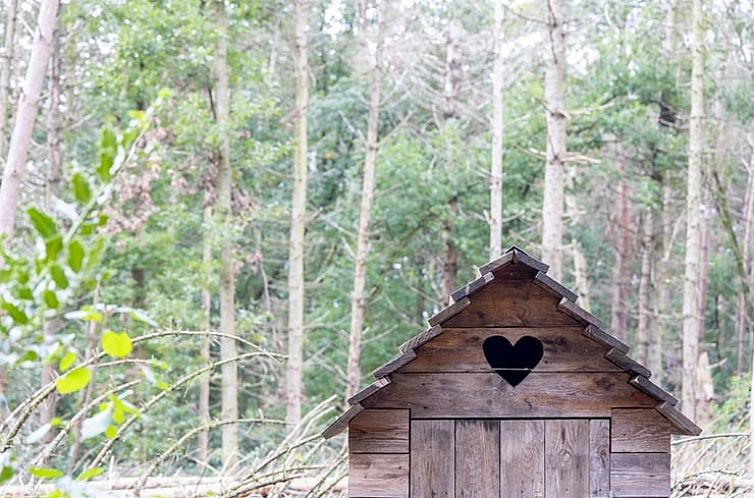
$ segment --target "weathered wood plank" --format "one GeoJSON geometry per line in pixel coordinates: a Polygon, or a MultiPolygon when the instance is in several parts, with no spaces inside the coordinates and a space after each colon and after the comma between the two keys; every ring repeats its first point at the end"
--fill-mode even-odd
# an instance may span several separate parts
{"type": "Polygon", "coordinates": [[[501,280],[496,277],[494,281],[474,294],[471,304],[451,319],[444,323],[443,328],[462,327],[539,327],[570,326],[579,325],[579,322],[558,311],[558,299],[529,281],[512,281],[501,280]]]}
{"type": "Polygon", "coordinates": [[[638,498],[643,497],[670,497],[670,453],[611,453],[611,485],[615,498],[626,497],[638,498]]]}
{"type": "Polygon", "coordinates": [[[539,373],[535,371],[514,388],[495,373],[408,374],[394,373],[391,384],[363,402],[365,407],[395,408],[410,408],[413,418],[501,418],[579,417],[608,418],[612,407],[652,407],[655,402],[627,384],[628,375],[624,373],[539,373]]]}
{"type": "Polygon", "coordinates": [[[401,409],[394,410],[388,409],[365,409],[349,422],[349,449],[351,453],[409,453],[409,411],[401,409]]]}
{"type": "Polygon", "coordinates": [[[428,324],[432,327],[442,324],[460,313],[471,304],[470,298],[464,298],[443,309],[428,319],[428,324]]]}
{"type": "Polygon", "coordinates": [[[544,420],[500,420],[500,498],[545,498],[544,481],[545,477],[544,468],[544,420]]]}
{"type": "Polygon", "coordinates": [[[585,325],[592,325],[597,327],[601,327],[601,320],[576,304],[572,301],[564,297],[560,301],[557,306],[558,310],[581,323],[585,325]]]}
{"type": "Polygon", "coordinates": [[[451,297],[454,301],[458,301],[472,294],[494,280],[494,274],[490,273],[483,273],[480,277],[458,289],[451,293],[451,297]]]}
{"type": "Polygon", "coordinates": [[[455,498],[499,497],[500,492],[500,422],[496,420],[484,420],[472,419],[455,421],[455,498]]]}
{"type": "Polygon", "coordinates": [[[373,372],[374,377],[381,378],[388,376],[400,368],[408,364],[416,358],[416,354],[413,349],[409,349],[380,367],[373,372]]]}
{"type": "Polygon", "coordinates": [[[577,294],[550,277],[546,275],[546,273],[540,271],[535,275],[533,280],[534,284],[551,293],[551,294],[559,299],[564,297],[571,301],[575,302],[579,298],[577,294]]]}
{"type": "Polygon", "coordinates": [[[350,421],[364,409],[361,404],[356,404],[351,407],[333,422],[322,432],[322,436],[326,439],[329,439],[335,436],[345,429],[350,421]]]}
{"type": "Polygon", "coordinates": [[[617,338],[605,332],[598,327],[593,325],[589,325],[582,330],[582,334],[596,342],[604,345],[609,348],[613,348],[625,354],[630,350],[629,346],[621,341],[617,338]]]}
{"type": "Polygon", "coordinates": [[[589,471],[590,466],[589,443],[589,420],[581,419],[545,420],[545,496],[561,498],[583,498],[589,495],[590,482],[589,471]]]}
{"type": "Polygon", "coordinates": [[[384,377],[379,379],[371,384],[367,386],[348,399],[348,403],[352,405],[359,403],[365,399],[381,389],[390,383],[390,379],[388,377],[384,377]]]}
{"type": "Polygon", "coordinates": [[[698,426],[673,405],[667,402],[657,404],[655,409],[662,415],[672,423],[674,427],[673,434],[678,434],[694,436],[701,434],[702,429],[698,426]]]}
{"type": "Polygon", "coordinates": [[[610,489],[610,445],[611,421],[607,419],[593,419],[589,421],[589,428],[590,492],[589,496],[595,498],[608,496],[610,489]]]}
{"type": "Polygon", "coordinates": [[[604,358],[605,347],[582,336],[582,327],[554,327],[550,328],[446,328],[441,335],[417,349],[417,358],[400,370],[401,373],[416,372],[490,372],[491,368],[484,356],[482,344],[489,336],[500,335],[515,343],[523,336],[533,336],[542,341],[544,348],[544,356],[536,368],[536,372],[618,372],[622,370],[604,358]]]}
{"type": "Polygon", "coordinates": [[[673,395],[662,388],[645,377],[637,374],[630,379],[630,384],[654,399],[662,402],[666,402],[674,406],[679,402],[673,395]]]}
{"type": "Polygon", "coordinates": [[[614,348],[611,348],[605,355],[606,359],[623,370],[633,374],[634,375],[641,375],[647,378],[651,377],[651,371],[625,354],[614,348]]]}
{"type": "Polygon", "coordinates": [[[654,452],[663,453],[670,453],[670,437],[673,429],[672,424],[654,409],[612,409],[611,451],[615,453],[650,453],[654,452]]]}
{"type": "Polygon", "coordinates": [[[443,329],[438,325],[432,327],[408,340],[399,347],[400,352],[403,353],[411,349],[415,349],[430,341],[441,334],[443,329]]]}
{"type": "Polygon", "coordinates": [[[382,454],[350,454],[349,459],[349,477],[348,482],[349,496],[364,498],[407,498],[409,493],[409,454],[386,455],[382,454]]]}
{"type": "Polygon", "coordinates": [[[454,420],[412,420],[410,433],[411,445],[411,460],[410,493],[411,498],[454,498],[455,487],[454,424],[454,420]]]}

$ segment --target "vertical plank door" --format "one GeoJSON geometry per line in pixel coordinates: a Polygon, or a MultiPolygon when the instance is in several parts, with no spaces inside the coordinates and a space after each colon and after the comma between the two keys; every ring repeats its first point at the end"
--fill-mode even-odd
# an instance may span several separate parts
{"type": "Polygon", "coordinates": [[[455,498],[498,498],[500,494],[500,482],[499,478],[500,460],[500,420],[488,420],[472,419],[470,420],[456,420],[455,425],[455,498]]]}
{"type": "Polygon", "coordinates": [[[454,498],[455,484],[455,475],[454,471],[455,459],[455,420],[412,420],[410,432],[410,498],[454,498]]]}
{"type": "Polygon", "coordinates": [[[544,420],[502,420],[500,428],[500,498],[544,498],[544,420]]]}

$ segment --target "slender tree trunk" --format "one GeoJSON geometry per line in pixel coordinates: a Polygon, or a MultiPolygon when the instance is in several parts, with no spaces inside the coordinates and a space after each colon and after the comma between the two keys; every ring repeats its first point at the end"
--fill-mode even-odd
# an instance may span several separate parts
{"type": "Polygon", "coordinates": [[[683,296],[683,376],[682,399],[684,412],[691,418],[695,418],[696,390],[696,367],[699,357],[699,319],[698,315],[700,258],[701,176],[703,143],[704,93],[703,17],[702,0],[693,0],[692,31],[692,66],[691,99],[687,186],[687,216],[686,245],[683,296]]]}
{"type": "MultiPolygon", "coordinates": [[[[358,389],[361,379],[361,367],[360,363],[362,343],[362,335],[366,306],[365,296],[367,261],[369,249],[369,228],[374,190],[375,165],[378,146],[378,137],[383,34],[383,23],[382,0],[377,0],[377,12],[378,18],[376,32],[374,58],[370,72],[371,85],[369,102],[365,157],[362,184],[362,191],[357,238],[357,244],[352,301],[352,307],[347,370],[346,398],[350,398],[358,389]]],[[[361,35],[364,39],[363,47],[368,48],[368,31],[366,15],[367,1],[363,0],[360,17],[361,35]]]]}
{"type": "Polygon", "coordinates": [[[615,262],[613,267],[612,282],[611,327],[613,333],[622,340],[626,340],[628,323],[627,300],[629,241],[631,214],[629,202],[628,187],[624,179],[625,175],[625,163],[619,150],[618,154],[620,181],[618,188],[618,196],[616,208],[614,227],[615,231],[615,262]]]}
{"type": "Polygon", "coordinates": [[[288,356],[286,394],[286,421],[291,427],[301,420],[303,366],[305,277],[304,272],[304,251],[305,239],[307,182],[308,118],[309,95],[308,90],[308,25],[309,5],[307,0],[296,0],[295,15],[295,50],[296,112],[296,128],[290,239],[288,287],[289,291],[288,342],[288,356]]]}
{"type": "MultiPolygon", "coordinates": [[[[230,134],[228,130],[230,109],[229,69],[227,61],[228,39],[226,14],[223,0],[216,0],[217,36],[215,62],[216,120],[221,136],[217,185],[217,216],[223,226],[231,227],[233,220],[231,196],[232,188],[232,169],[230,155],[230,134]]],[[[219,286],[220,316],[220,331],[227,336],[221,339],[221,358],[225,360],[238,356],[236,341],[229,337],[235,335],[235,288],[233,262],[233,240],[226,234],[222,241],[219,286]]],[[[238,365],[232,361],[222,365],[221,411],[223,420],[229,421],[238,419],[238,365]]],[[[223,460],[227,468],[233,470],[238,460],[238,425],[233,423],[222,426],[222,446],[223,460]]]]}
{"type": "Polygon", "coordinates": [[[709,223],[703,220],[700,237],[700,249],[699,298],[697,312],[699,323],[699,359],[696,369],[696,422],[703,427],[711,422],[710,404],[714,402],[714,387],[709,357],[705,349],[705,307],[708,284],[708,263],[711,232],[709,223]]]}
{"type": "Polygon", "coordinates": [[[53,41],[53,35],[59,4],[58,0],[41,0],[36,31],[22,91],[19,98],[14,128],[11,136],[7,160],[0,188],[0,235],[12,237],[21,183],[25,171],[29,147],[38,109],[38,103],[53,41]]]}
{"type": "MultiPolygon", "coordinates": [[[[60,179],[60,171],[62,158],[60,136],[60,34],[59,29],[55,29],[53,37],[53,48],[50,59],[49,70],[49,105],[47,121],[48,168],[45,195],[46,211],[51,212],[53,198],[58,194],[60,179]]],[[[55,392],[45,399],[42,406],[42,424],[49,423],[54,418],[58,397],[55,392]]],[[[60,326],[60,319],[52,318],[45,321],[44,326],[44,335],[47,343],[52,344],[60,326]]],[[[47,361],[43,366],[41,378],[41,385],[46,385],[55,380],[54,365],[47,361]]],[[[47,432],[44,442],[51,440],[54,432],[47,432]]]]}
{"type": "Polygon", "coordinates": [[[542,215],[542,258],[550,267],[549,274],[558,281],[562,278],[562,254],[563,224],[562,215],[564,199],[564,168],[566,156],[566,122],[564,77],[566,60],[565,35],[563,30],[564,14],[564,0],[549,0],[547,4],[548,8],[548,29],[550,45],[546,62],[544,95],[547,131],[546,159],[544,186],[544,195],[542,215]]]}
{"type": "MultiPolygon", "coordinates": [[[[747,183],[745,193],[742,217],[743,230],[742,255],[744,271],[745,275],[751,275],[751,254],[752,224],[754,216],[754,150],[753,148],[747,168],[747,183]]],[[[737,300],[736,327],[737,353],[737,362],[736,367],[737,375],[740,376],[744,373],[745,350],[745,339],[747,326],[751,319],[748,315],[748,310],[745,293],[739,292],[737,300]]]]}
{"type": "Polygon", "coordinates": [[[0,71],[0,163],[5,156],[6,144],[6,129],[8,114],[8,106],[11,90],[10,86],[11,70],[13,63],[15,48],[15,39],[19,0],[9,0],[6,18],[2,69],[0,71]]]}
{"type": "MultiPolygon", "coordinates": [[[[211,295],[209,279],[209,269],[212,259],[210,236],[207,232],[207,226],[212,217],[211,195],[207,194],[203,211],[204,231],[202,246],[202,270],[203,274],[201,295],[202,315],[202,330],[209,332],[211,325],[211,295]]],[[[202,377],[200,381],[199,404],[199,414],[200,422],[204,427],[211,422],[210,407],[210,372],[202,377]]],[[[204,464],[209,463],[209,431],[201,431],[198,439],[199,449],[199,460],[204,464]]],[[[211,362],[210,345],[210,335],[206,333],[202,338],[200,355],[203,365],[207,365],[211,362]]]]}
{"type": "Polygon", "coordinates": [[[490,260],[497,258],[502,252],[503,180],[503,167],[504,109],[504,103],[503,99],[504,85],[503,27],[504,15],[504,6],[502,0],[496,0],[494,7],[494,60],[492,82],[492,96],[493,104],[490,184],[490,235],[489,256],[490,260]]]}
{"type": "MultiPolygon", "coordinates": [[[[576,238],[571,236],[569,246],[573,263],[573,274],[575,286],[575,290],[578,296],[579,305],[586,310],[590,309],[590,289],[588,277],[588,266],[586,262],[580,242],[576,238]]],[[[576,226],[580,223],[581,217],[581,211],[576,196],[571,193],[565,193],[565,203],[566,217],[571,225],[576,226]]],[[[577,169],[572,165],[566,167],[566,186],[568,191],[571,192],[575,185],[577,174],[577,169]]]]}
{"type": "Polygon", "coordinates": [[[654,242],[653,237],[654,233],[653,218],[651,207],[646,207],[642,227],[641,254],[641,269],[639,286],[638,307],[639,307],[637,333],[637,341],[638,349],[637,360],[643,364],[647,364],[650,357],[654,357],[657,353],[656,348],[656,343],[651,345],[649,340],[651,325],[650,298],[653,252],[653,248],[654,242]]]}
{"type": "MultiPolygon", "coordinates": [[[[458,19],[451,18],[448,23],[446,34],[446,55],[444,77],[444,103],[441,126],[445,137],[445,149],[444,165],[448,175],[452,175],[456,164],[456,145],[448,130],[454,126],[459,116],[459,99],[463,73],[460,56],[460,42],[462,26],[458,19]]],[[[458,197],[454,195],[448,201],[449,213],[443,221],[442,232],[443,251],[441,266],[441,295],[444,303],[450,303],[450,295],[456,288],[458,265],[458,253],[454,242],[455,222],[458,211],[458,197]]]]}

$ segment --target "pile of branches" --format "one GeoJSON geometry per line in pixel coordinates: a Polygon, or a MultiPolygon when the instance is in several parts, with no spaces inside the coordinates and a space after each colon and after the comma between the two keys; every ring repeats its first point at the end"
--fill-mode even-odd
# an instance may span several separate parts
{"type": "Polygon", "coordinates": [[[703,498],[712,498],[747,497],[754,496],[754,480],[746,479],[733,475],[728,475],[718,472],[710,472],[693,476],[676,483],[675,497],[703,498]]]}

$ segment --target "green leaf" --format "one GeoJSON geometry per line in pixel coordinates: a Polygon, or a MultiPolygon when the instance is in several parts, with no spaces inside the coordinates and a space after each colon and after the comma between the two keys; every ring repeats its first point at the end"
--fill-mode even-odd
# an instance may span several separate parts
{"type": "Polygon", "coordinates": [[[114,358],[124,358],[129,355],[133,348],[132,341],[126,332],[116,332],[108,330],[102,334],[101,342],[103,350],[110,356],[114,358]]]}
{"type": "Polygon", "coordinates": [[[50,274],[57,287],[60,289],[64,289],[68,288],[69,284],[68,278],[67,278],[63,269],[60,265],[55,264],[50,267],[50,274]]]}
{"type": "Polygon", "coordinates": [[[52,261],[56,259],[63,247],[63,240],[61,235],[57,234],[52,237],[48,238],[45,242],[46,258],[47,261],[52,261]]]}
{"type": "Polygon", "coordinates": [[[29,208],[27,212],[30,218],[32,224],[41,237],[45,239],[49,238],[57,233],[57,228],[55,223],[51,217],[36,208],[29,208]]]}
{"type": "Polygon", "coordinates": [[[108,426],[104,433],[105,433],[105,436],[109,439],[114,439],[117,435],[117,429],[115,426],[111,425],[109,426],[108,426]]]}
{"type": "Polygon", "coordinates": [[[94,467],[87,469],[82,472],[77,476],[76,480],[81,481],[87,481],[102,474],[106,470],[102,467],[94,467]]]}
{"type": "Polygon", "coordinates": [[[58,309],[60,305],[59,301],[55,292],[49,289],[45,289],[42,293],[43,300],[48,307],[52,309],[58,309]]]}
{"type": "Polygon", "coordinates": [[[0,471],[0,484],[2,484],[9,480],[13,477],[14,473],[12,466],[4,465],[0,471]]]}
{"type": "Polygon", "coordinates": [[[60,470],[52,468],[36,467],[31,467],[30,472],[33,476],[44,479],[56,479],[60,477],[64,476],[64,472],[60,470]]]}
{"type": "Polygon", "coordinates": [[[76,359],[76,354],[69,351],[61,358],[58,365],[61,372],[65,372],[75,363],[76,359]]]}
{"type": "Polygon", "coordinates": [[[77,319],[87,321],[93,321],[98,323],[103,320],[103,315],[99,312],[95,310],[90,306],[84,306],[81,310],[70,312],[65,314],[65,318],[70,320],[77,319]]]}
{"type": "Polygon", "coordinates": [[[96,268],[101,261],[106,248],[106,238],[97,238],[94,242],[89,249],[89,254],[86,265],[86,269],[90,271],[96,268]]]}
{"type": "Polygon", "coordinates": [[[97,169],[97,173],[101,181],[105,182],[110,179],[110,171],[114,161],[117,151],[117,138],[114,132],[108,128],[103,128],[100,143],[100,163],[97,169]]]}
{"type": "Polygon", "coordinates": [[[68,250],[68,264],[71,269],[76,273],[80,272],[82,268],[83,260],[85,255],[85,251],[82,245],[78,240],[74,239],[69,243],[68,250]]]}
{"type": "Polygon", "coordinates": [[[16,290],[16,294],[19,299],[28,300],[33,300],[34,298],[32,290],[29,287],[25,286],[19,286],[16,290]]]}
{"type": "Polygon", "coordinates": [[[72,184],[74,195],[77,201],[82,204],[86,204],[91,198],[91,191],[89,183],[85,177],[81,173],[77,173],[73,175],[72,184]]]}
{"type": "Polygon", "coordinates": [[[25,312],[8,301],[4,301],[0,307],[1,308],[8,313],[8,314],[17,325],[23,325],[28,323],[29,319],[25,312]]]}
{"type": "Polygon", "coordinates": [[[66,394],[76,392],[82,389],[91,381],[92,373],[90,369],[83,367],[78,367],[68,372],[64,375],[55,380],[56,388],[60,394],[66,394]]]}

